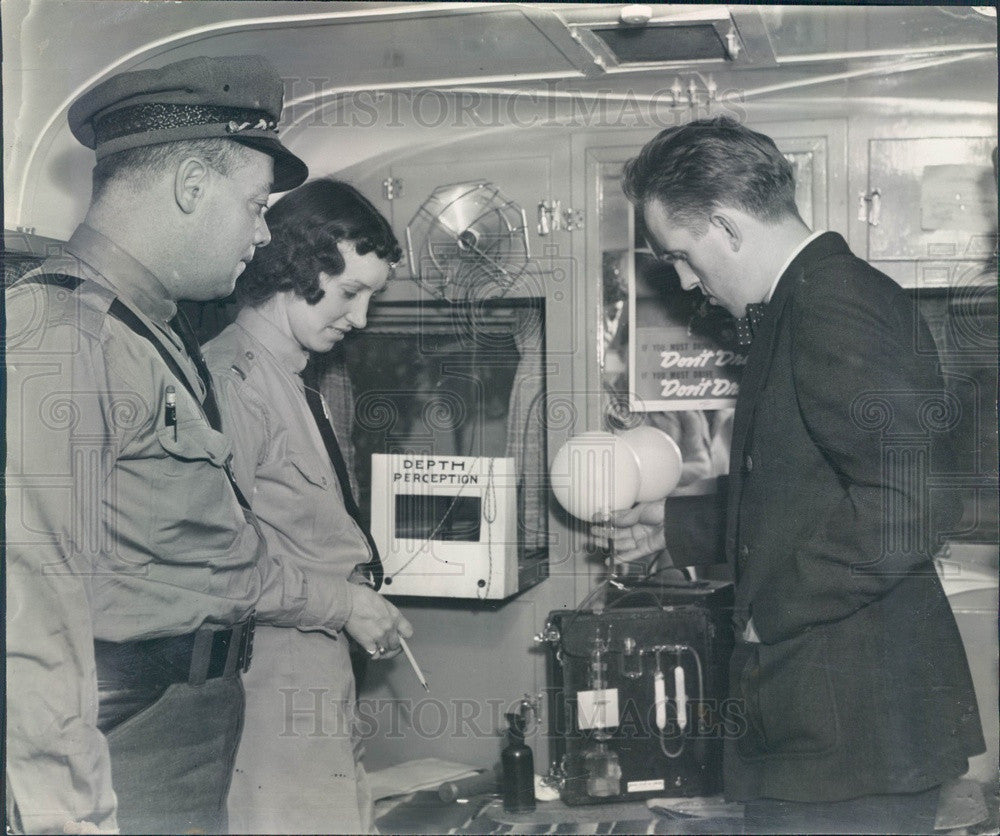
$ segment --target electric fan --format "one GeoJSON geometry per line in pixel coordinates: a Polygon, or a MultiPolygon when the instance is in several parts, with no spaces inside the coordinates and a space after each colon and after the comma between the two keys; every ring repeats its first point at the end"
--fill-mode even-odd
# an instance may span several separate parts
{"type": "Polygon", "coordinates": [[[407,250],[412,277],[424,288],[438,298],[453,301],[502,297],[528,268],[530,259],[525,212],[517,204],[503,196],[495,185],[488,182],[464,182],[437,187],[415,214],[406,229],[407,250]]]}

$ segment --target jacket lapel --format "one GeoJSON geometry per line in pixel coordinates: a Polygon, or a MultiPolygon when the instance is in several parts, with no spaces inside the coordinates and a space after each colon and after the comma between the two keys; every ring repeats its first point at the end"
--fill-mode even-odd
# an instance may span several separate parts
{"type": "Polygon", "coordinates": [[[733,568],[735,578],[739,579],[739,562],[737,558],[737,526],[742,486],[744,450],[754,418],[759,393],[767,377],[776,342],[777,324],[794,284],[801,275],[801,267],[796,270],[794,262],[783,275],[754,335],[744,372],[742,376],[735,410],[730,455],[726,520],[726,555],[733,568]]]}
{"type": "Polygon", "coordinates": [[[730,458],[730,473],[728,483],[726,553],[734,568],[738,568],[736,557],[737,520],[742,483],[742,465],[746,443],[753,424],[760,392],[766,382],[777,341],[778,325],[783,312],[796,287],[803,281],[807,264],[831,253],[848,250],[846,243],[837,233],[825,233],[814,240],[797,255],[782,275],[754,336],[740,385],[734,418],[730,458]]]}
{"type": "Polygon", "coordinates": [[[801,266],[793,262],[783,275],[755,333],[741,380],[734,420],[731,454],[731,466],[741,460],[743,450],[756,408],[757,397],[767,377],[776,342],[777,324],[794,285],[801,277],[801,266]]]}

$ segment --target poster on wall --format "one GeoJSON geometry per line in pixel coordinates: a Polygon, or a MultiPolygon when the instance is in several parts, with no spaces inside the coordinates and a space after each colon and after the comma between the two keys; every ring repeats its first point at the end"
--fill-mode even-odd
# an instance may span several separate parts
{"type": "Polygon", "coordinates": [[[634,412],[652,412],[690,410],[714,410],[734,407],[747,351],[736,344],[734,320],[727,312],[706,302],[698,291],[683,291],[674,268],[658,263],[650,253],[635,253],[635,267],[630,273],[628,285],[629,320],[633,325],[628,332],[629,409],[634,412]]]}
{"type": "MultiPolygon", "coordinates": [[[[628,369],[629,409],[634,412],[653,412],[726,409],[734,408],[747,350],[736,343],[734,320],[726,311],[707,302],[699,290],[684,291],[673,268],[658,262],[648,249],[641,216],[634,217],[635,262],[628,274],[628,369]]],[[[817,176],[825,176],[823,167],[825,140],[821,137],[783,138],[780,144],[793,168],[796,187],[796,204],[804,221],[812,227],[817,222],[815,196],[817,176]]]]}

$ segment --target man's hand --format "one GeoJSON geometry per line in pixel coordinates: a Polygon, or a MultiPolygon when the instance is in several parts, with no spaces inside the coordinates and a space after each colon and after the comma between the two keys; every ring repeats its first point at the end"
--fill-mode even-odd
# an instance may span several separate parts
{"type": "Polygon", "coordinates": [[[664,520],[665,506],[663,500],[640,503],[628,510],[615,512],[608,523],[594,525],[591,529],[591,535],[596,538],[613,541],[615,550],[615,559],[623,563],[654,554],[665,548],[664,520]]]}
{"type": "Polygon", "coordinates": [[[351,591],[353,602],[352,612],[345,625],[344,629],[375,659],[391,658],[400,651],[399,635],[409,638],[413,635],[413,627],[394,605],[366,585],[351,584],[351,591]]]}

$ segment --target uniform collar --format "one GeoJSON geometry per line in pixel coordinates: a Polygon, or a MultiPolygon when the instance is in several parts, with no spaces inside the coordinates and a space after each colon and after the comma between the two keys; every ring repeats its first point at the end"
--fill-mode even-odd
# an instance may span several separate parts
{"type": "Polygon", "coordinates": [[[66,251],[94,270],[118,293],[153,321],[165,324],[176,314],[177,305],[158,278],[131,255],[107,237],[86,224],[80,224],[74,232],[66,246],[66,251]]]}
{"type": "Polygon", "coordinates": [[[247,305],[240,310],[235,322],[255,339],[290,373],[300,375],[307,363],[310,354],[294,338],[285,333],[258,310],[247,305]]]}

